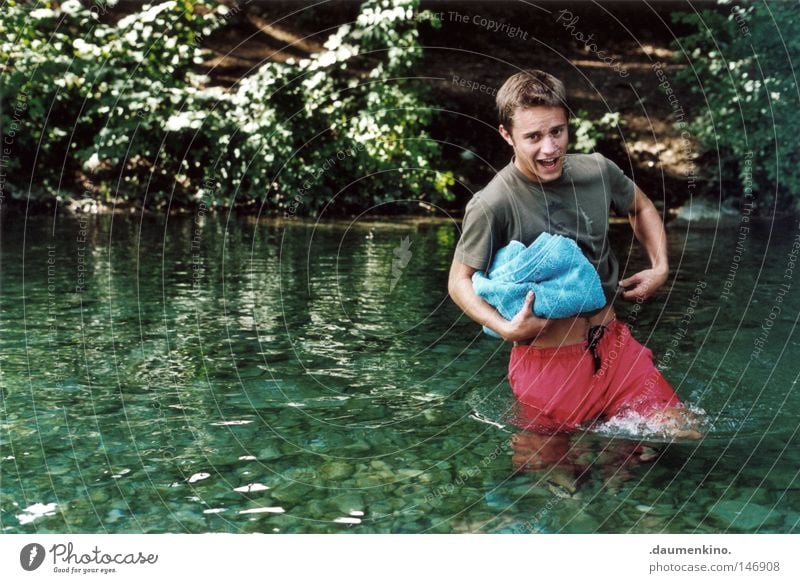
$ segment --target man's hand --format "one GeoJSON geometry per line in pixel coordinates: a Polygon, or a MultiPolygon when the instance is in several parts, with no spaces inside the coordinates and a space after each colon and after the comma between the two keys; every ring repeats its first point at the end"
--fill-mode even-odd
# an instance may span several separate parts
{"type": "Polygon", "coordinates": [[[549,320],[535,316],[532,309],[536,295],[532,292],[529,292],[526,297],[524,305],[514,318],[505,324],[500,332],[504,339],[508,341],[524,341],[535,337],[543,331],[549,322],[549,320]]]}
{"type": "Polygon", "coordinates": [[[667,281],[669,269],[668,264],[666,235],[660,214],[652,202],[637,186],[635,192],[634,206],[629,213],[629,219],[636,238],[644,247],[650,259],[651,268],[637,273],[619,282],[620,287],[625,288],[622,298],[628,301],[642,301],[648,299],[667,281]]]}
{"type": "Polygon", "coordinates": [[[476,270],[460,262],[454,258],[450,272],[448,288],[453,301],[473,320],[480,325],[486,326],[508,341],[523,341],[536,337],[550,321],[533,315],[534,293],[529,293],[520,312],[511,320],[507,320],[493,307],[475,293],[471,279],[476,270]]]}
{"type": "Polygon", "coordinates": [[[664,269],[648,269],[639,272],[619,282],[620,287],[626,288],[621,297],[628,301],[642,301],[647,299],[653,295],[668,279],[668,270],[664,269]]]}

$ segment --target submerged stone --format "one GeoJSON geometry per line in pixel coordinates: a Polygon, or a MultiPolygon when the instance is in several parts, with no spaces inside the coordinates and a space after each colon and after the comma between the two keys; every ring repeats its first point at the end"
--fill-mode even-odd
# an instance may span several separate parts
{"type": "Polygon", "coordinates": [[[715,503],[710,510],[710,514],[725,522],[731,528],[747,531],[754,531],[760,527],[765,527],[779,522],[781,516],[770,507],[755,503],[739,500],[728,500],[715,503]]]}
{"type": "Polygon", "coordinates": [[[323,478],[329,480],[340,480],[348,478],[353,475],[354,469],[352,465],[348,463],[340,461],[332,461],[322,465],[319,470],[319,475],[323,478]]]}
{"type": "Polygon", "coordinates": [[[273,446],[268,446],[258,451],[256,456],[259,461],[270,461],[278,459],[282,457],[283,455],[277,447],[273,446]]]}
{"type": "Polygon", "coordinates": [[[365,504],[363,496],[357,493],[347,492],[349,493],[335,494],[330,500],[335,507],[344,514],[356,516],[360,517],[359,513],[365,512],[365,504]]]}
{"type": "Polygon", "coordinates": [[[279,501],[290,505],[300,503],[307,500],[316,494],[317,490],[313,487],[297,483],[286,483],[274,488],[271,492],[272,497],[279,501]]]}

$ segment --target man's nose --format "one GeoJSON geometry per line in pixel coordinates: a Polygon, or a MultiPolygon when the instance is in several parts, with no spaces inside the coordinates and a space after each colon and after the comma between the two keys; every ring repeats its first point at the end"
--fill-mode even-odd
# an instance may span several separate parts
{"type": "Polygon", "coordinates": [[[560,148],[557,140],[552,136],[547,136],[544,141],[541,150],[543,154],[550,154],[557,153],[560,148]]]}

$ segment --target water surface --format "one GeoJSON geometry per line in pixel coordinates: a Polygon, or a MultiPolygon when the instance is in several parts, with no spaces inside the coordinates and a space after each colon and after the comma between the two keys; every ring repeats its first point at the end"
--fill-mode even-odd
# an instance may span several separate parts
{"type": "MultiPolygon", "coordinates": [[[[685,401],[707,412],[710,428],[702,441],[669,444],[609,432],[546,440],[515,429],[506,374],[509,346],[483,335],[446,297],[446,279],[459,228],[448,221],[278,222],[201,214],[175,218],[105,217],[88,219],[3,217],[0,292],[0,387],[0,526],[3,532],[191,533],[206,532],[388,533],[515,532],[795,532],[800,518],[798,489],[800,398],[796,389],[800,362],[796,329],[799,307],[794,223],[754,227],[741,246],[738,228],[703,229],[674,226],[668,232],[673,271],[669,286],[652,302],[618,308],[685,401]]],[[[640,252],[630,252],[630,230],[615,226],[613,244],[630,271],[645,265],[640,252]]]]}

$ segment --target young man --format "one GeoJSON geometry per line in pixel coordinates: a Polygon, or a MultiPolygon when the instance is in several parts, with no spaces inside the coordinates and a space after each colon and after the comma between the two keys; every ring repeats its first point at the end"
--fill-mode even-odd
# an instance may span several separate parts
{"type": "Polygon", "coordinates": [[[665,233],[659,213],[647,196],[611,161],[600,155],[567,154],[569,113],[563,83],[545,72],[533,70],[515,74],[507,80],[497,95],[501,137],[513,148],[513,160],[469,201],[449,277],[449,293],[457,305],[473,320],[490,328],[514,344],[509,365],[509,380],[515,396],[525,406],[532,428],[549,432],[570,429],[600,419],[631,413],[650,419],[672,420],[685,419],[679,399],[653,364],[651,352],[633,339],[627,326],[616,319],[613,303],[622,286],[624,300],[643,300],[653,295],[668,279],[668,264],[665,233]],[[598,271],[607,303],[601,310],[564,319],[548,320],[536,317],[531,310],[535,299],[530,293],[522,310],[508,321],[473,291],[472,274],[489,268],[495,253],[513,239],[529,246],[543,231],[572,238],[598,271]],[[609,210],[628,216],[636,237],[649,255],[651,267],[619,281],[619,264],[608,243],[609,210]]]}

